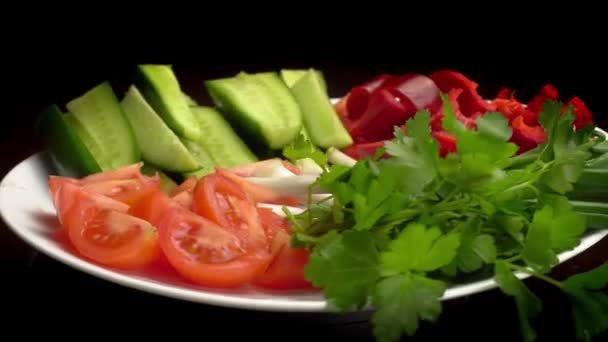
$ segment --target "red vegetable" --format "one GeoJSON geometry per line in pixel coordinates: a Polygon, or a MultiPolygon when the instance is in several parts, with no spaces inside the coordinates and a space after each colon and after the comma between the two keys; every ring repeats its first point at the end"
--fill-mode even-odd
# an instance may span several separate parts
{"type": "Polygon", "coordinates": [[[398,126],[406,122],[406,120],[415,114],[415,111],[409,110],[387,89],[382,89],[374,93],[365,112],[359,121],[355,123],[350,132],[353,139],[356,143],[367,142],[372,142],[389,139],[393,137],[394,126],[398,126]]]}
{"type": "MultiPolygon", "coordinates": [[[[451,89],[447,94],[451,105],[453,110],[455,114],[456,119],[462,122],[467,128],[471,128],[476,127],[476,117],[480,115],[477,112],[474,116],[470,117],[465,116],[460,110],[460,105],[458,101],[459,98],[464,91],[461,89],[451,89]]],[[[431,117],[431,126],[433,131],[443,130],[442,126],[443,116],[444,116],[442,107],[431,117]]]]}
{"type": "Polygon", "coordinates": [[[574,107],[574,111],[575,117],[574,125],[576,129],[580,129],[589,124],[593,124],[593,117],[591,112],[586,105],[580,98],[575,96],[567,103],[574,107]]]}
{"type": "MultiPolygon", "coordinates": [[[[557,89],[551,84],[546,84],[541,90],[528,104],[527,108],[534,113],[538,113],[542,111],[542,106],[548,99],[557,100],[559,96],[557,89]]],[[[528,124],[532,124],[531,123],[527,121],[528,124]]]]}
{"type": "Polygon", "coordinates": [[[381,89],[387,89],[402,102],[408,110],[416,112],[422,110],[427,109],[433,112],[439,109],[441,105],[440,91],[432,79],[426,76],[419,74],[406,74],[391,77],[384,82],[381,89]]]}
{"type": "Polygon", "coordinates": [[[383,74],[362,85],[353,88],[349,93],[348,100],[346,103],[346,110],[348,114],[348,118],[351,120],[355,120],[362,116],[367,108],[372,96],[372,93],[379,88],[391,76],[387,74],[383,74]]]}
{"type": "Polygon", "coordinates": [[[344,149],[343,152],[352,158],[357,160],[362,159],[369,158],[373,157],[378,149],[384,146],[385,140],[368,143],[356,143],[344,149]]]}
{"type": "Polygon", "coordinates": [[[456,138],[445,131],[441,130],[439,131],[434,131],[432,134],[439,144],[439,152],[441,157],[445,157],[447,154],[456,152],[456,138]]]}
{"type": "Polygon", "coordinates": [[[460,110],[464,115],[469,116],[479,113],[483,113],[494,110],[493,104],[486,101],[477,93],[478,84],[475,82],[469,79],[461,73],[452,70],[442,69],[431,74],[431,78],[442,92],[446,93],[453,89],[462,89],[463,91],[459,99],[460,110]]]}
{"type": "Polygon", "coordinates": [[[546,142],[546,133],[541,125],[537,125],[531,126],[525,123],[524,117],[520,115],[515,118],[511,123],[513,133],[512,134],[511,142],[516,143],[519,147],[518,153],[522,153],[529,150],[535,148],[539,144],[546,142]]]}

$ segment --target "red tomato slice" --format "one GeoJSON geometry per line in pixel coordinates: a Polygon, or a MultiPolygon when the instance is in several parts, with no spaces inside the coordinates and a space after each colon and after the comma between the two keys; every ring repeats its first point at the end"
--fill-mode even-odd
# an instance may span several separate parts
{"type": "Polygon", "coordinates": [[[82,185],[86,185],[96,183],[112,180],[117,180],[134,179],[138,178],[142,175],[141,170],[142,165],[143,167],[143,162],[138,162],[133,164],[128,165],[112,170],[110,170],[90,175],[80,179],[79,181],[82,185]]]}
{"type": "Polygon", "coordinates": [[[83,190],[77,190],[73,197],[74,204],[65,215],[64,225],[68,231],[70,241],[80,254],[94,261],[107,266],[126,269],[139,268],[155,260],[159,255],[160,251],[157,231],[150,223],[123,212],[107,208],[97,202],[93,195],[83,190]]]}
{"type": "Polygon", "coordinates": [[[255,203],[248,194],[240,185],[225,177],[220,173],[214,173],[201,178],[194,189],[194,196],[192,204],[192,211],[208,219],[225,228],[230,230],[240,237],[244,243],[251,245],[267,247],[266,239],[260,222],[255,203]]]}
{"type": "MultiPolygon", "coordinates": [[[[72,179],[64,177],[58,177],[52,176],[49,180],[49,186],[53,203],[56,210],[56,214],[59,221],[63,225],[66,221],[66,216],[69,210],[78,203],[77,199],[78,193],[82,191],[82,187],[78,185],[72,179]]],[[[94,202],[95,205],[101,208],[109,209],[121,212],[126,212],[129,207],[128,205],[108,197],[95,193],[88,193],[88,200],[94,202]]]]}
{"type": "Polygon", "coordinates": [[[313,288],[312,284],[308,282],[305,276],[304,270],[309,260],[310,253],[307,249],[301,248],[291,248],[290,243],[289,226],[287,220],[274,213],[272,210],[265,208],[260,208],[259,213],[264,227],[271,243],[271,253],[274,259],[264,273],[252,280],[253,284],[261,287],[280,290],[313,288]]]}
{"type": "Polygon", "coordinates": [[[93,183],[86,183],[82,186],[85,190],[100,194],[117,200],[126,204],[131,205],[137,202],[144,195],[149,192],[154,192],[161,189],[161,181],[159,176],[156,175],[152,177],[141,176],[137,178],[129,179],[106,180],[93,183]]]}
{"type": "Polygon", "coordinates": [[[171,207],[177,204],[169,198],[162,190],[157,190],[159,191],[150,192],[143,195],[140,200],[131,206],[128,211],[129,214],[144,220],[157,227],[165,212],[171,207]]]}
{"type": "Polygon", "coordinates": [[[183,276],[193,282],[202,285],[212,287],[234,287],[248,282],[266,269],[271,260],[271,256],[267,249],[253,246],[246,246],[238,236],[229,230],[184,208],[175,207],[169,210],[159,225],[161,247],[170,264],[183,276]]]}

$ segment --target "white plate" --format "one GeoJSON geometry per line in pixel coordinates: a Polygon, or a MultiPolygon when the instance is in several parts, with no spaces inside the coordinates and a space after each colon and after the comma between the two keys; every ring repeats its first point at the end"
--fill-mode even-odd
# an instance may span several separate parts
{"type": "MultiPolygon", "coordinates": [[[[17,235],[36,249],[53,258],[72,267],[103,279],[136,289],[174,298],[207,304],[238,308],[274,311],[309,312],[321,312],[327,310],[326,303],[321,293],[316,291],[300,292],[266,292],[251,288],[245,288],[237,290],[221,290],[202,288],[184,281],[175,273],[161,273],[150,271],[129,272],[119,271],[97,265],[78,256],[67,242],[57,238],[54,234],[59,228],[55,213],[47,188],[47,178],[51,171],[51,164],[46,153],[40,152],[21,162],[8,173],[0,184],[0,213],[7,224],[17,235]]],[[[493,288],[497,284],[489,279],[449,288],[444,295],[443,300],[469,295],[493,288]]],[[[577,248],[559,255],[560,263],[583,252],[608,234],[608,230],[590,232],[577,248]]],[[[518,274],[522,279],[526,275],[518,274]]]]}

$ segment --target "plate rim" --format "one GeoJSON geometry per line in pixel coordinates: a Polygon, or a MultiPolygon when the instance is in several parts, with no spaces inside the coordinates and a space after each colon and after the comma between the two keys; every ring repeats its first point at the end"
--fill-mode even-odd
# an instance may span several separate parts
{"type": "MultiPolygon", "coordinates": [[[[140,277],[132,274],[124,274],[119,271],[99,265],[69,252],[61,247],[43,242],[44,238],[39,236],[35,233],[27,233],[28,229],[19,228],[12,218],[10,213],[5,210],[5,197],[8,193],[8,183],[23,167],[36,162],[44,163],[48,154],[45,149],[32,154],[15,165],[7,172],[0,183],[0,216],[8,228],[22,240],[35,250],[72,268],[98,278],[133,289],[176,299],[197,303],[231,308],[261,311],[290,312],[332,312],[324,298],[317,300],[301,300],[284,298],[285,295],[303,293],[317,294],[316,291],[292,292],[275,292],[280,296],[275,298],[247,298],[241,297],[237,294],[214,293],[212,289],[192,289],[140,277]]],[[[444,301],[485,292],[498,286],[493,277],[448,287],[440,300],[444,301]]],[[[589,230],[578,246],[571,250],[558,254],[558,265],[574,257],[583,253],[608,235],[608,229],[589,230]]],[[[519,279],[525,279],[531,276],[522,272],[514,272],[519,279]]],[[[608,132],[596,127],[596,131],[606,136],[608,132]]],[[[273,291],[262,291],[267,294],[272,295],[273,291]]],[[[322,297],[322,291],[318,292],[322,297]]]]}

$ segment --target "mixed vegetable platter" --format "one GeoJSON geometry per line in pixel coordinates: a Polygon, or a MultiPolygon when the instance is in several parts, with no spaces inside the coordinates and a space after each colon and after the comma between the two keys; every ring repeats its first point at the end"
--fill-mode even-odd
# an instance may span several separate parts
{"type": "Polygon", "coordinates": [[[573,328],[580,339],[588,339],[608,328],[608,296],[602,291],[608,283],[608,264],[563,280],[550,277],[560,253],[575,248],[589,229],[608,229],[608,142],[594,124],[592,112],[578,96],[564,103],[555,87],[546,84],[535,97],[522,103],[507,87],[490,100],[478,94],[478,84],[455,70],[438,70],[431,74],[384,74],[352,88],[346,95],[332,102],[323,73],[316,69],[243,72],[223,78],[202,80],[200,90],[208,93],[213,103],[202,106],[183,90],[171,65],[138,65],[129,90],[121,94],[105,81],[62,106],[51,105],[41,114],[37,127],[58,171],[48,178],[49,191],[62,229],[77,252],[89,261],[117,269],[168,268],[205,289],[253,286],[261,289],[322,291],[331,309],[341,312],[373,307],[373,332],[380,341],[397,341],[403,334],[415,335],[421,321],[435,321],[442,312],[441,298],[448,287],[475,276],[493,278],[506,295],[513,297],[525,341],[536,339],[532,320],[543,311],[540,300],[514,272],[532,275],[561,289],[572,305],[573,328]]]}

